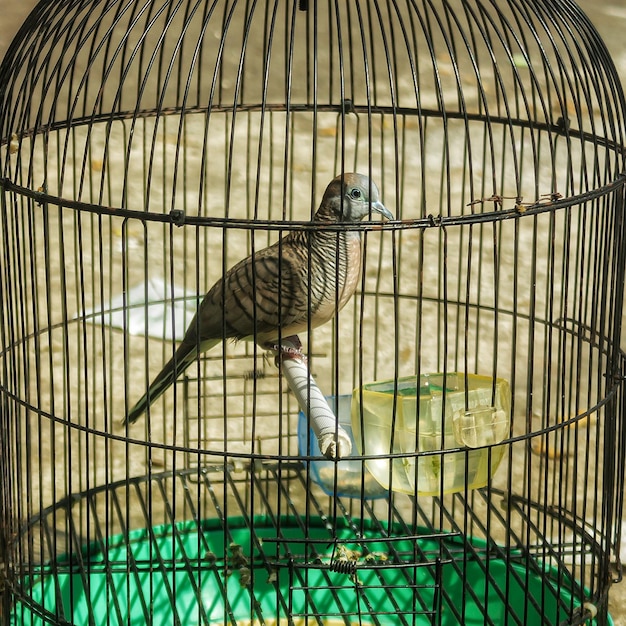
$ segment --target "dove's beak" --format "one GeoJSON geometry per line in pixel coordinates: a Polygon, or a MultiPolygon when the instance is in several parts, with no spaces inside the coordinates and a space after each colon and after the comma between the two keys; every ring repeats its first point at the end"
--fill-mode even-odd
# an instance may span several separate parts
{"type": "Polygon", "coordinates": [[[376,201],[371,203],[372,212],[376,212],[381,214],[386,220],[393,220],[394,218],[393,214],[380,202],[376,201]]]}

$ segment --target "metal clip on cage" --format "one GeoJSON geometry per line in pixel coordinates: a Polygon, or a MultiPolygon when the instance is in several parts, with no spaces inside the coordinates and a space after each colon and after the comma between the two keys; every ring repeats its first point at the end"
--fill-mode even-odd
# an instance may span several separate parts
{"type": "Polygon", "coordinates": [[[624,355],[619,349],[624,280],[625,100],[615,67],[592,24],[572,1],[400,1],[44,0],[27,19],[0,66],[0,377],[0,622],[18,624],[501,624],[608,624],[608,587],[621,576],[619,552],[626,442],[624,423],[624,355]],[[301,411],[271,350],[300,337],[301,411]],[[310,407],[315,392],[330,410],[324,432],[342,449],[323,456],[310,407]]]}

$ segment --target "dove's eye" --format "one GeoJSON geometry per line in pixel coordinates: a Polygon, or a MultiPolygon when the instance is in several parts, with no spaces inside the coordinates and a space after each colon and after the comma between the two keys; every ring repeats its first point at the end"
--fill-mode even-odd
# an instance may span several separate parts
{"type": "Polygon", "coordinates": [[[350,194],[351,198],[356,200],[361,199],[362,193],[361,195],[361,190],[357,188],[355,188],[351,190],[350,194]]]}

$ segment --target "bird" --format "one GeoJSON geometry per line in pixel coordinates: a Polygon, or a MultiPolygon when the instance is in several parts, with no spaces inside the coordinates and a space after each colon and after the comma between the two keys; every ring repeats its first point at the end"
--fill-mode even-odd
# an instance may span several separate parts
{"type": "Polygon", "coordinates": [[[345,173],[336,177],[328,184],[320,204],[312,219],[312,228],[292,230],[272,245],[254,253],[233,266],[206,293],[173,356],[151,383],[146,392],[127,413],[124,422],[133,423],[156,401],[195,360],[199,354],[209,350],[226,339],[254,341],[263,348],[280,349],[279,342],[294,335],[299,345],[298,334],[326,323],[344,306],[353,294],[360,280],[362,259],[360,230],[327,228],[339,224],[353,224],[374,213],[380,214],[387,220],[394,220],[393,215],[381,202],[378,186],[366,175],[355,173],[345,173]]]}

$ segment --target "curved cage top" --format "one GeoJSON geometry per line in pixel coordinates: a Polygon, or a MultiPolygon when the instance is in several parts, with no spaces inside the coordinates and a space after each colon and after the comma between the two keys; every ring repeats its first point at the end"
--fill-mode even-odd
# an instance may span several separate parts
{"type": "Polygon", "coordinates": [[[466,2],[454,7],[446,2],[259,2],[188,0],[177,2],[141,2],[125,0],[57,1],[54,13],[44,1],[31,15],[12,44],[0,71],[0,173],[11,186],[83,203],[159,214],[183,210],[185,215],[251,220],[308,219],[326,182],[338,171],[375,172],[386,200],[400,219],[448,218],[495,211],[534,208],[547,202],[600,190],[613,183],[623,170],[624,108],[618,79],[603,42],[574,3],[466,2]],[[425,184],[431,172],[439,177],[439,186],[425,184]],[[311,202],[292,202],[303,190],[311,202]]]}

